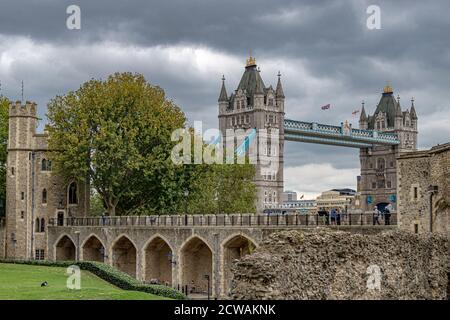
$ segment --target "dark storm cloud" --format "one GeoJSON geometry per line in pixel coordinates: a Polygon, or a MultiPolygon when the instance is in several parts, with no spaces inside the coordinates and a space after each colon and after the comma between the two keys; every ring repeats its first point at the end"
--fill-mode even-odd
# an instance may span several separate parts
{"type": "MultiPolygon", "coordinates": [[[[410,1],[376,1],[381,9],[381,30],[369,30],[366,26],[366,9],[373,1],[292,1],[288,0],[228,1],[202,0],[130,1],[92,0],[80,1],[42,0],[28,1],[2,1],[0,9],[0,77],[3,93],[14,100],[20,97],[20,81],[25,80],[25,97],[38,102],[42,118],[45,113],[44,107],[51,97],[74,89],[90,78],[103,78],[116,71],[131,71],[143,73],[149,81],[164,88],[168,96],[183,108],[190,120],[204,120],[204,128],[217,126],[217,101],[221,75],[225,74],[228,94],[236,88],[243,69],[243,63],[251,48],[256,57],[266,85],[276,85],[276,73],[281,69],[286,101],[286,118],[337,124],[348,119],[356,126],[358,118],[350,114],[365,101],[367,113],[373,113],[384,85],[389,81],[400,96],[403,108],[409,107],[411,97],[415,97],[419,121],[419,145],[423,148],[450,140],[449,74],[450,66],[450,25],[448,0],[428,2],[410,1]],[[81,7],[82,30],[66,29],[66,7],[74,3],[81,7]],[[331,110],[321,111],[320,106],[328,103],[332,104],[331,110]]],[[[353,149],[294,143],[286,143],[285,165],[301,167],[307,164],[330,164],[337,169],[350,169],[359,167],[358,151],[353,149]]],[[[354,176],[348,179],[354,186],[354,176]]]]}

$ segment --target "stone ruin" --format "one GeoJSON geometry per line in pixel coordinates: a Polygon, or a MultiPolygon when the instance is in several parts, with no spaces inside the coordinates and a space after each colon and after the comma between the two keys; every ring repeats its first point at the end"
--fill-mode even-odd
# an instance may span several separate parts
{"type": "Polygon", "coordinates": [[[315,232],[284,231],[272,234],[253,253],[235,262],[232,269],[233,275],[230,295],[232,299],[395,299],[448,299],[450,247],[448,237],[436,235],[418,235],[402,231],[392,231],[370,235],[320,229],[315,232]]]}

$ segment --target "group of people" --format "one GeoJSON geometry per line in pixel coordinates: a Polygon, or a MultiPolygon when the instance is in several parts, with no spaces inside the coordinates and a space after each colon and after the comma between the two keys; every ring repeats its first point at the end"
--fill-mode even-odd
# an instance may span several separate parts
{"type": "Polygon", "coordinates": [[[381,225],[381,220],[384,220],[384,224],[386,225],[390,225],[390,223],[391,213],[393,209],[391,204],[389,203],[384,209],[380,210],[379,209],[376,205],[374,208],[373,223],[375,225],[381,225]]]}
{"type": "Polygon", "coordinates": [[[331,212],[328,212],[325,208],[321,208],[318,212],[319,217],[320,216],[324,216],[326,217],[326,221],[325,222],[328,226],[329,224],[334,225],[340,225],[342,220],[343,220],[347,217],[347,213],[346,210],[342,210],[341,208],[334,208],[329,211],[331,212]]]}
{"type": "MultiPolygon", "coordinates": [[[[332,208],[329,212],[324,208],[320,208],[318,212],[319,216],[325,217],[325,225],[341,225],[341,222],[347,218],[347,211],[340,208],[332,208]]],[[[381,210],[376,206],[374,207],[373,220],[373,225],[381,225],[383,220],[385,225],[391,225],[391,216],[393,209],[392,204],[389,204],[381,210]]]]}

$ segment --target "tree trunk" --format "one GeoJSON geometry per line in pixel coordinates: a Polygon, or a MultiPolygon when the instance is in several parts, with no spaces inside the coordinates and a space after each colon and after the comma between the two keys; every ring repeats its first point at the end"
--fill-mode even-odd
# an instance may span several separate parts
{"type": "Polygon", "coordinates": [[[116,207],[112,205],[108,205],[108,216],[115,216],[115,211],[116,207]]]}

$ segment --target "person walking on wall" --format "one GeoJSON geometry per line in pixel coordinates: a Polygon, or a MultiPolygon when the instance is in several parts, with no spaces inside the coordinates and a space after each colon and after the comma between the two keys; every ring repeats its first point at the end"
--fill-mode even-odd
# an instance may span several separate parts
{"type": "Polygon", "coordinates": [[[336,209],[333,208],[331,211],[330,215],[331,217],[331,223],[332,225],[336,225],[336,219],[337,215],[336,213],[336,209]]]}
{"type": "Polygon", "coordinates": [[[391,203],[389,203],[385,208],[384,218],[385,220],[385,225],[390,225],[390,221],[391,213],[393,209],[391,203]]]}
{"type": "Polygon", "coordinates": [[[373,219],[373,225],[380,225],[380,220],[381,212],[379,211],[377,206],[374,206],[373,219]]]}

